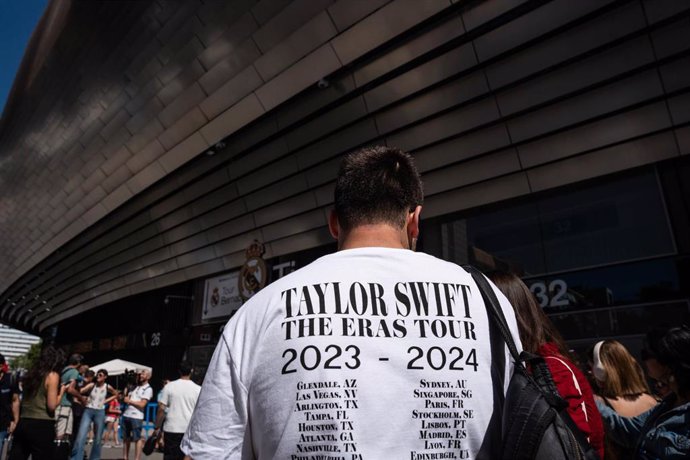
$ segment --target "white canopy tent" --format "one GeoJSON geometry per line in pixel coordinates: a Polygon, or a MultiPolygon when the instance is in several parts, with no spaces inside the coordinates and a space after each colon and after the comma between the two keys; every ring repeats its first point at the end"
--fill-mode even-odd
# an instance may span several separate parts
{"type": "Polygon", "coordinates": [[[91,367],[89,368],[97,372],[98,370],[103,369],[107,370],[109,376],[116,376],[124,374],[126,370],[132,371],[133,370],[146,370],[150,373],[152,372],[152,368],[144,365],[119,359],[115,359],[101,364],[89,366],[91,367]]]}

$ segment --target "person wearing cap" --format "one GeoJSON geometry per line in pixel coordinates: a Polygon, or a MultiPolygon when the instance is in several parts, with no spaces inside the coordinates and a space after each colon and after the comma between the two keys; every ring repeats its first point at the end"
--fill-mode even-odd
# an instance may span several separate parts
{"type": "Polygon", "coordinates": [[[18,397],[19,390],[17,384],[13,380],[4,356],[0,353],[0,451],[1,453],[7,436],[13,432],[18,420],[15,420],[12,409],[12,403],[13,399],[18,397]]]}

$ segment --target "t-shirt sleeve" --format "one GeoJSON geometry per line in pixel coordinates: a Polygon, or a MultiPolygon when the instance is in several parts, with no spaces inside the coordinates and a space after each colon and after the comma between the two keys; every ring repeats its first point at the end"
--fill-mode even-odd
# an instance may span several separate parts
{"type": "Polygon", "coordinates": [[[242,458],[248,422],[247,405],[247,389],[241,381],[224,335],[216,349],[209,365],[195,409],[181,445],[182,450],[188,455],[196,460],[213,459],[238,459],[242,458]]]}
{"type": "Polygon", "coordinates": [[[166,385],[161,391],[160,395],[158,399],[158,403],[163,404],[167,406],[169,406],[169,395],[168,388],[166,385]]]}
{"type": "Polygon", "coordinates": [[[151,401],[153,395],[153,391],[150,385],[143,391],[142,395],[142,399],[147,399],[145,400],[151,401]]]}
{"type": "Polygon", "coordinates": [[[61,377],[61,383],[68,383],[73,380],[77,380],[79,376],[79,372],[75,369],[71,369],[69,370],[64,372],[61,377]]]}

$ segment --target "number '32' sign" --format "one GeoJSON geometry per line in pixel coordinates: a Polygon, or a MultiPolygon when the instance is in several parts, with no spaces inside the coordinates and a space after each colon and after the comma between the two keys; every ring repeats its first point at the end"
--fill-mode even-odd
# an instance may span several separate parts
{"type": "Polygon", "coordinates": [[[570,305],[570,301],[567,293],[568,289],[567,284],[563,279],[556,279],[547,284],[542,281],[535,282],[530,285],[530,290],[535,296],[539,304],[542,308],[547,307],[562,307],[570,305]]]}

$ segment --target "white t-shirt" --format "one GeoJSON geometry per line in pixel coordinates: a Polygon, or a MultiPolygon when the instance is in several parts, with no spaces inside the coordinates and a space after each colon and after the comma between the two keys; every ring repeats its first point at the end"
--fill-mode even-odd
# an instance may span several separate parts
{"type": "MultiPolygon", "coordinates": [[[[138,402],[144,400],[150,401],[152,397],[153,392],[151,387],[148,383],[144,385],[136,387],[129,395],[130,400],[134,402],[138,402]]],[[[138,408],[131,404],[129,404],[123,414],[123,416],[135,419],[144,420],[144,411],[138,408]]]]}
{"type": "MultiPolygon", "coordinates": [[[[479,291],[470,274],[458,266],[422,253],[390,248],[358,248],[330,254],[264,288],[246,303],[227,324],[209,366],[197,404],[181,446],[185,453],[195,459],[311,459],[315,458],[388,459],[475,458],[480,451],[494,407],[487,313],[479,291]]],[[[495,289],[514,337],[518,337],[514,313],[506,298],[495,289]]],[[[512,362],[505,351],[504,392],[512,373],[512,362]]]]}
{"type": "Polygon", "coordinates": [[[192,381],[184,379],[179,379],[167,384],[163,389],[158,402],[164,404],[168,408],[163,428],[165,432],[178,433],[184,433],[187,427],[199,395],[201,387],[192,381]]]}
{"type": "Polygon", "coordinates": [[[86,405],[87,408],[96,409],[100,409],[104,410],[104,402],[107,397],[108,393],[108,384],[104,384],[101,386],[94,385],[89,394],[86,405]]]}

